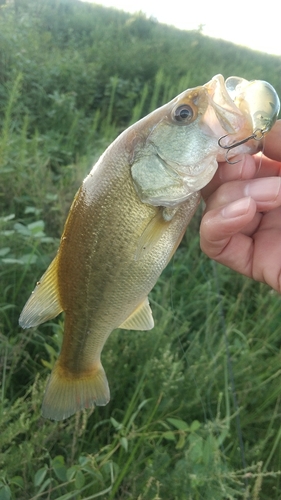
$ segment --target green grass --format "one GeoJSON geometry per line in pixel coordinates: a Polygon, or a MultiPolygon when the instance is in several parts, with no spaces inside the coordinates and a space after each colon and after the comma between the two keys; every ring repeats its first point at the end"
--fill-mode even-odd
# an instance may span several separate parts
{"type": "Polygon", "coordinates": [[[198,239],[195,235],[190,249],[184,243],[152,293],[151,300],[157,327],[151,332],[131,332],[117,331],[112,334],[104,350],[103,361],[111,385],[112,399],[107,407],[79,413],[62,423],[49,422],[40,417],[40,408],[49,362],[56,358],[61,340],[62,323],[43,326],[24,335],[18,333],[17,342],[7,342],[3,370],[8,400],[2,394],[1,432],[3,477],[15,498],[142,498],[146,499],[167,498],[176,499],[193,498],[278,498],[280,494],[279,480],[280,468],[280,406],[279,383],[280,367],[279,338],[280,298],[262,286],[232,275],[230,271],[217,267],[215,277],[212,263],[198,253],[198,239]],[[27,380],[12,394],[13,379],[27,380]],[[230,362],[234,377],[235,388],[231,385],[230,362]],[[238,406],[233,403],[234,389],[237,396],[238,406]],[[241,454],[239,439],[243,441],[244,450],[241,454]]]}
{"type": "Polygon", "coordinates": [[[213,44],[214,61],[211,66],[206,40],[197,33],[187,34],[193,47],[187,68],[178,72],[176,63],[184,57],[185,35],[153,24],[142,17],[130,19],[102,10],[95,10],[96,26],[92,33],[89,22],[90,8],[59,2],[61,25],[57,24],[54,4],[51,10],[34,0],[27,0],[18,20],[11,5],[0,11],[1,36],[0,113],[0,283],[0,500],[82,500],[98,498],[105,500],[209,500],[232,499],[270,500],[281,498],[280,363],[280,297],[263,284],[256,283],[210,261],[199,249],[200,212],[194,217],[179,249],[150,295],[156,327],[150,332],[133,332],[118,330],[112,333],[103,351],[103,362],[111,387],[111,401],[107,406],[81,412],[63,422],[52,422],[41,418],[41,404],[47,378],[60,350],[63,328],[63,317],[25,332],[18,327],[19,314],[33,287],[55,254],[66,215],[77,188],[95,160],[122,129],[190,85],[203,83],[214,74],[223,71],[247,77],[256,70],[255,78],[269,79],[275,85],[276,60],[235,50],[235,60],[230,57],[232,46],[213,44]],[[112,47],[115,43],[124,48],[128,39],[134,39],[124,60],[113,60],[112,47]],[[95,59],[97,39],[90,41],[105,24],[108,28],[108,37],[100,40],[99,64],[95,59]],[[138,62],[143,65],[137,77],[138,62]]]}

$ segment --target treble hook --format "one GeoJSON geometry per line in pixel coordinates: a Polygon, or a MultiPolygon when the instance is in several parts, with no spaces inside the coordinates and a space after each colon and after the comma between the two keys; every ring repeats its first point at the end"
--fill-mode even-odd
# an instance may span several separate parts
{"type": "Polygon", "coordinates": [[[253,134],[242,140],[235,142],[229,146],[230,145],[226,146],[222,145],[221,141],[225,138],[228,137],[229,133],[219,138],[218,143],[219,146],[223,149],[227,150],[225,156],[225,161],[229,164],[236,164],[242,160],[239,160],[232,162],[228,159],[228,154],[230,150],[239,146],[247,142],[252,139],[258,141],[262,139],[264,135],[265,131],[261,129],[258,129],[253,132],[253,134]]]}

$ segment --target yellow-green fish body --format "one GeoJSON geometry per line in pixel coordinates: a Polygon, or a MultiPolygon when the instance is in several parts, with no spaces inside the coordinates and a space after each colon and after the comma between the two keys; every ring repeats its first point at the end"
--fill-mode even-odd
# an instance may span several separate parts
{"type": "MultiPolygon", "coordinates": [[[[253,132],[251,115],[241,112],[227,93],[223,79],[219,74],[207,84],[187,91],[141,120],[121,134],[105,152],[84,181],[75,198],[68,216],[57,255],[35,288],[20,317],[20,325],[25,328],[38,325],[65,311],[65,323],[62,350],[53,370],[45,392],[42,410],[44,416],[57,420],[65,418],[82,408],[106,404],[109,400],[109,387],[100,359],[104,344],[114,328],[145,330],[153,328],[153,319],[147,296],[174,253],[199,202],[201,189],[213,176],[217,167],[217,160],[225,154],[218,145],[218,137],[228,133],[232,140],[242,140],[253,132]]],[[[253,152],[257,143],[248,147],[253,152]]],[[[240,151],[248,150],[247,144],[240,151]]]]}

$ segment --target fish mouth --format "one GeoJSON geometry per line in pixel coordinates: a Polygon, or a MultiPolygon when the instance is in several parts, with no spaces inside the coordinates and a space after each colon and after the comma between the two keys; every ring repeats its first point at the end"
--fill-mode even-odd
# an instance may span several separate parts
{"type": "MultiPolygon", "coordinates": [[[[206,132],[207,127],[211,134],[217,137],[226,136],[224,143],[227,146],[256,134],[260,138],[264,136],[271,128],[275,122],[280,109],[280,104],[278,96],[274,88],[267,82],[259,80],[249,81],[242,78],[233,76],[224,80],[223,76],[219,74],[213,77],[204,87],[208,96],[208,105],[202,121],[206,132]]],[[[255,152],[258,148],[258,141],[254,140],[249,143],[249,152],[255,152]]]]}

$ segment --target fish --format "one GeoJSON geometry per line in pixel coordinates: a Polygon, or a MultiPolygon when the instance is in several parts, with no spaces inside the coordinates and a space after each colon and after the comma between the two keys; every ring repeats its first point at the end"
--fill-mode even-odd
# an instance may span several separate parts
{"type": "Polygon", "coordinates": [[[132,330],[151,330],[155,324],[149,303],[148,295],[175,252],[200,201],[200,190],[214,177],[219,161],[224,160],[225,150],[217,143],[220,137],[225,135],[224,146],[239,145],[229,151],[229,157],[242,152],[256,153],[260,143],[252,136],[258,126],[261,137],[269,131],[277,117],[279,99],[274,89],[269,83],[260,81],[249,82],[238,77],[231,77],[225,81],[223,75],[216,75],[206,84],[187,90],[126,129],[105,151],[84,180],[73,201],[65,225],[56,256],[37,284],[21,313],[19,323],[22,328],[36,327],[64,312],[64,333],[61,351],[48,380],[42,404],[42,415],[53,420],[62,420],[82,409],[106,405],[110,398],[109,384],[101,361],[101,354],[105,343],[112,331],[118,328],[132,330]]]}

